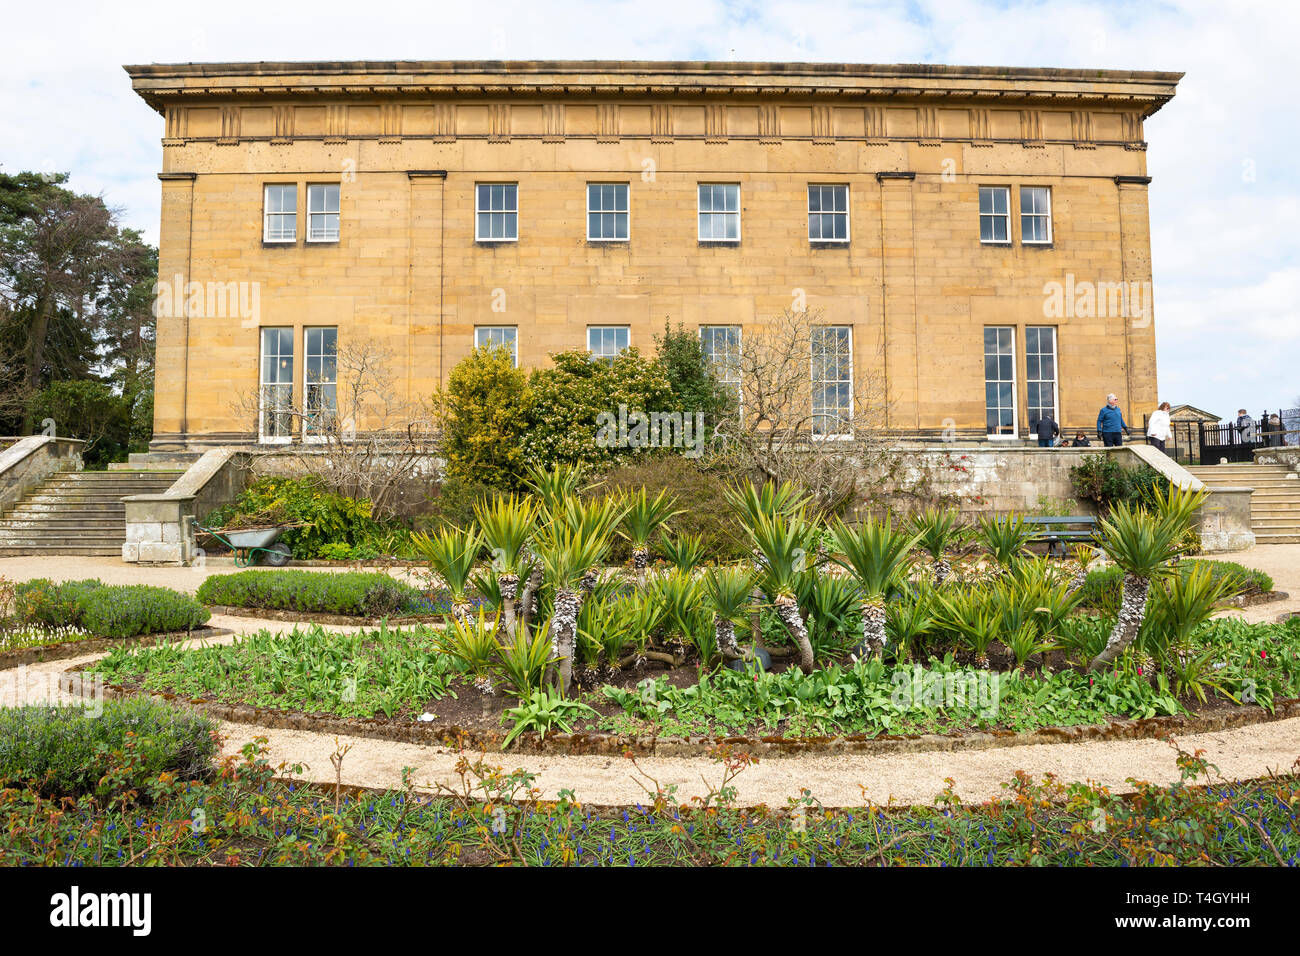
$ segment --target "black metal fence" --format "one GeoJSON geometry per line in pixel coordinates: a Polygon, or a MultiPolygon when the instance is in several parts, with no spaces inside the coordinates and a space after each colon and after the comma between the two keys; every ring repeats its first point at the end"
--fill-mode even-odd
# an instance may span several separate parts
{"type": "MultiPolygon", "coordinates": [[[[1183,464],[1217,464],[1224,461],[1232,463],[1253,461],[1255,449],[1266,447],[1277,447],[1285,445],[1300,445],[1300,409],[1286,409],[1272,413],[1265,411],[1258,419],[1245,416],[1231,422],[1219,423],[1171,421],[1172,438],[1166,442],[1166,452],[1183,464]]],[[[1149,426],[1149,415],[1143,415],[1143,436],[1149,426]]]]}

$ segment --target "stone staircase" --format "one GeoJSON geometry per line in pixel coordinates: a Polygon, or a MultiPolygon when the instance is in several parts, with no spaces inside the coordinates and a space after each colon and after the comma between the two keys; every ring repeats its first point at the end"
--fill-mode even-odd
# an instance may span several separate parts
{"type": "Polygon", "coordinates": [[[1251,499],[1251,521],[1257,544],[1300,543],[1300,477],[1283,465],[1245,464],[1221,464],[1205,466],[1189,466],[1187,470],[1210,487],[1250,487],[1254,489],[1251,499]]]}
{"type": "Polygon", "coordinates": [[[123,470],[102,472],[63,472],[50,477],[0,515],[0,556],[65,555],[100,556],[121,556],[125,535],[125,507],[121,500],[124,496],[163,493],[183,474],[183,470],[123,470]]]}

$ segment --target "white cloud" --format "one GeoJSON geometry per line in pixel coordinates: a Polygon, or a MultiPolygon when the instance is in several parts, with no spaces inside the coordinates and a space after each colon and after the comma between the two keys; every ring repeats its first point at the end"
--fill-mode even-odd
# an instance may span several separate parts
{"type": "Polygon", "coordinates": [[[83,2],[19,6],[6,11],[9,42],[0,67],[0,161],[5,169],[72,169],[75,188],[101,193],[151,239],[157,234],[161,120],[132,93],[121,63],[237,60],[556,58],[680,59],[794,60],[894,63],[907,62],[1173,70],[1187,72],[1176,98],[1148,123],[1151,219],[1161,397],[1211,408],[1273,407],[1300,394],[1295,224],[1300,205],[1294,166],[1300,140],[1292,83],[1300,5],[1254,1],[1174,0],[1157,4],[972,0],[723,2],[716,0],[434,3],[333,1],[199,3],[149,1],[130,5],[83,2]],[[1242,176],[1246,162],[1253,164],[1254,182],[1242,176]]]}

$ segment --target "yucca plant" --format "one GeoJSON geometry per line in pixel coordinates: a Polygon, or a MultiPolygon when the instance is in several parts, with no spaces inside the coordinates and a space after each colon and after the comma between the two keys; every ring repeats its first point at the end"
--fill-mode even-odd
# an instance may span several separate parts
{"type": "Polygon", "coordinates": [[[757,485],[751,482],[744,482],[725,490],[724,494],[729,504],[747,527],[753,527],[760,517],[804,515],[811,499],[807,493],[789,481],[779,483],[767,482],[757,485]]]}
{"type": "Polygon", "coordinates": [[[835,560],[854,575],[862,590],[862,642],[855,653],[855,657],[882,653],[888,638],[886,628],[886,597],[906,574],[909,564],[909,555],[917,541],[917,534],[893,528],[889,516],[881,520],[870,517],[855,527],[850,527],[837,518],[831,527],[838,553],[835,560]]]}
{"type": "Polygon", "coordinates": [[[512,494],[508,496],[496,496],[475,503],[474,510],[485,544],[491,556],[493,574],[499,591],[506,634],[513,639],[516,631],[516,617],[520,577],[526,577],[531,569],[527,544],[535,533],[538,515],[538,505],[535,501],[512,494]]]}
{"type": "Polygon", "coordinates": [[[643,487],[639,493],[629,498],[627,510],[617,532],[628,541],[632,549],[633,563],[637,578],[638,586],[644,586],[649,554],[649,542],[656,532],[667,528],[668,520],[683,512],[674,509],[675,499],[669,495],[666,489],[651,500],[643,487]]]}
{"type": "Polygon", "coordinates": [[[951,574],[952,566],[945,556],[947,549],[961,539],[965,529],[956,510],[932,507],[911,516],[911,529],[916,536],[917,546],[931,558],[931,566],[936,586],[942,585],[951,574]]]}
{"type": "Polygon", "coordinates": [[[670,565],[678,571],[691,572],[705,563],[707,555],[707,550],[700,535],[683,534],[672,537],[660,534],[660,548],[670,565]]]}
{"type": "Polygon", "coordinates": [[[1026,555],[1028,543],[1036,536],[1038,529],[1031,523],[1026,522],[1022,516],[1016,513],[1010,513],[1004,515],[980,516],[978,520],[979,534],[986,548],[1004,572],[1010,569],[1026,555]]]}
{"type": "Polygon", "coordinates": [[[762,561],[759,580],[761,588],[773,605],[775,612],[797,647],[799,655],[798,665],[804,673],[811,673],[814,665],[814,654],[800,610],[796,594],[797,578],[803,571],[808,526],[801,514],[788,515],[778,513],[770,515],[757,514],[749,531],[757,553],[762,561]]]}
{"type": "Polygon", "coordinates": [[[582,578],[582,586],[588,593],[594,588],[599,571],[610,548],[615,531],[628,507],[621,496],[610,496],[598,499],[584,500],[573,498],[566,499],[560,509],[554,513],[554,520],[562,522],[571,530],[589,540],[600,543],[595,559],[582,578]]]}
{"type": "Polygon", "coordinates": [[[797,577],[796,594],[810,634],[816,660],[824,660],[837,653],[852,635],[853,626],[859,614],[862,601],[862,589],[852,575],[822,574],[806,571],[797,577]]]}
{"type": "Polygon", "coordinates": [[[736,625],[744,625],[752,605],[752,596],[756,581],[754,573],[749,569],[737,566],[708,569],[700,579],[700,593],[706,608],[713,614],[715,639],[720,652],[729,659],[741,659],[747,657],[741,651],[735,636],[736,625]]]}
{"type": "Polygon", "coordinates": [[[539,533],[535,549],[543,571],[543,578],[553,591],[553,609],[550,625],[553,653],[558,660],[558,681],[561,692],[567,694],[571,683],[577,618],[585,594],[584,581],[608,549],[608,538],[586,529],[577,530],[559,520],[547,526],[539,533]]]}
{"type": "Polygon", "coordinates": [[[416,533],[412,535],[412,542],[431,570],[443,580],[449,591],[454,617],[461,620],[467,619],[471,610],[467,592],[476,559],[483,543],[478,531],[444,527],[434,534],[416,533]]]}
{"type": "Polygon", "coordinates": [[[1091,566],[1098,557],[1097,548],[1092,544],[1085,543],[1074,546],[1070,551],[1071,556],[1075,562],[1076,567],[1069,582],[1068,589],[1071,594],[1078,591],[1085,585],[1091,566]]]}
{"type": "Polygon", "coordinates": [[[559,463],[547,469],[537,465],[530,466],[526,471],[525,484],[538,500],[542,513],[547,516],[554,515],[563,505],[565,501],[576,497],[581,489],[584,468],[579,464],[571,464],[559,463]]]}
{"type": "Polygon", "coordinates": [[[933,632],[936,622],[934,610],[935,592],[933,586],[923,582],[911,583],[903,582],[899,599],[888,603],[886,610],[886,631],[889,645],[894,648],[896,659],[902,661],[912,657],[918,642],[933,632]]]}
{"type": "Polygon", "coordinates": [[[1195,491],[1177,486],[1171,482],[1163,489],[1157,487],[1152,489],[1156,515],[1162,520],[1171,524],[1178,529],[1180,553],[1170,560],[1176,565],[1183,555],[1199,551],[1200,537],[1196,525],[1196,515],[1210,493],[1207,488],[1195,491]]]}
{"type": "Polygon", "coordinates": [[[487,618],[481,607],[476,618],[454,618],[445,632],[437,641],[439,648],[455,662],[457,668],[472,678],[472,685],[483,694],[495,694],[493,675],[497,662],[497,651],[500,645],[498,637],[498,617],[487,618]]]}
{"type": "Polygon", "coordinates": [[[1196,561],[1188,561],[1179,566],[1178,571],[1151,589],[1145,621],[1136,642],[1144,652],[1161,664],[1174,657],[1185,659],[1192,644],[1193,633],[1227,605],[1224,599],[1240,590],[1241,580],[1231,573],[1216,579],[1209,565],[1196,561]]]}
{"type": "Polygon", "coordinates": [[[504,644],[498,644],[494,651],[501,681],[511,693],[521,700],[543,687],[547,668],[557,660],[552,655],[552,643],[546,627],[542,625],[531,635],[519,632],[504,644]]]}
{"type": "Polygon", "coordinates": [[[1025,621],[1014,627],[1005,625],[1002,640],[1014,660],[1016,670],[1022,669],[1026,661],[1030,656],[1055,649],[1057,645],[1044,639],[1038,626],[1033,621],[1025,621]]]}
{"type": "Polygon", "coordinates": [[[1171,573],[1170,561],[1185,552],[1188,546],[1184,538],[1185,527],[1176,520],[1129,507],[1125,502],[1114,505],[1099,527],[1097,537],[1106,554],[1124,573],[1119,612],[1106,646],[1090,663],[1089,669],[1095,671],[1109,665],[1134,641],[1144,620],[1147,600],[1153,579],[1171,573]]]}
{"type": "Polygon", "coordinates": [[[937,618],[940,626],[957,634],[964,645],[973,653],[975,664],[980,667],[988,667],[987,649],[1002,633],[1004,624],[1001,610],[985,589],[975,588],[937,593],[937,618]]]}

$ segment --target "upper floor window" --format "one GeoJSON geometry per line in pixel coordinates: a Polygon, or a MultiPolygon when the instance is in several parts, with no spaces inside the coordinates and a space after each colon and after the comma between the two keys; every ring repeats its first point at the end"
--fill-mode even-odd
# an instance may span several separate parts
{"type": "Polygon", "coordinates": [[[590,326],[588,330],[588,348],[591,360],[610,362],[629,347],[629,326],[590,326]]]}
{"type": "Polygon", "coordinates": [[[517,332],[517,327],[494,327],[480,326],[475,328],[475,348],[504,349],[510,353],[514,365],[518,367],[517,332]]]}
{"type": "Polygon", "coordinates": [[[287,185],[265,185],[264,202],[264,242],[296,242],[296,207],[297,187],[295,183],[287,185]]]}
{"type": "Polygon", "coordinates": [[[740,227],[739,184],[700,184],[698,188],[698,240],[703,241],[740,241],[740,227]]]}
{"type": "Polygon", "coordinates": [[[308,219],[307,242],[337,242],[339,238],[339,210],[340,188],[338,184],[322,184],[307,186],[308,210],[308,219]]]}
{"type": "Polygon", "coordinates": [[[592,183],[587,185],[587,239],[595,241],[626,241],[629,237],[629,186],[625,184],[604,184],[592,183]]]}
{"type": "Polygon", "coordinates": [[[1021,242],[1027,244],[1050,244],[1052,240],[1050,201],[1050,189],[1046,187],[1035,187],[1021,186],[1020,194],[1021,242]]]}
{"type": "Polygon", "coordinates": [[[1009,243],[1009,187],[979,187],[980,240],[984,243],[1009,243]]]}
{"type": "Polygon", "coordinates": [[[853,433],[853,364],[851,326],[816,326],[811,331],[812,365],[811,374],[812,396],[812,432],[815,437],[828,438],[848,436],[853,433]]]}
{"type": "Polygon", "coordinates": [[[848,185],[808,185],[808,234],[810,242],[849,242],[848,185]]]}
{"type": "Polygon", "coordinates": [[[475,238],[479,241],[516,241],[518,237],[518,188],[516,183],[498,183],[494,184],[476,184],[476,217],[475,238]]]}

